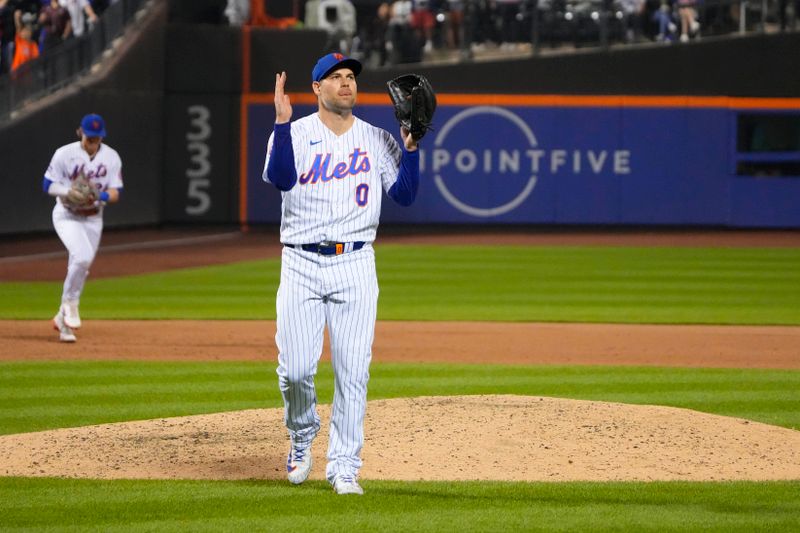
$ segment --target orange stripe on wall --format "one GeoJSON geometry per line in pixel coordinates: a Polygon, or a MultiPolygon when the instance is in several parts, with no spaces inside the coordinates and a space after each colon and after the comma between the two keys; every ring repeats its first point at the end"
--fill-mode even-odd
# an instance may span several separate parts
{"type": "MultiPolygon", "coordinates": [[[[713,96],[649,96],[627,95],[524,95],[458,94],[446,93],[437,95],[438,105],[468,106],[483,105],[533,107],[583,107],[680,108],[782,109],[800,110],[800,98],[768,98],[713,96]]],[[[391,103],[387,93],[359,93],[358,98],[359,105],[387,105],[391,103]]],[[[309,93],[288,93],[293,103],[313,105],[317,103],[316,95],[309,93]]],[[[247,95],[246,103],[273,103],[273,93],[254,93],[247,95]]]]}
{"type": "MultiPolygon", "coordinates": [[[[773,98],[681,95],[675,96],[605,95],[512,95],[490,94],[456,94],[446,93],[437,95],[438,105],[465,106],[490,105],[497,106],[542,107],[596,107],[651,108],[714,108],[746,110],[800,110],[800,98],[773,98]]],[[[247,230],[247,146],[248,108],[250,104],[274,104],[274,93],[250,93],[249,28],[245,27],[243,37],[243,89],[241,98],[240,157],[240,201],[239,218],[243,230],[247,230]]],[[[359,105],[391,105],[388,93],[359,93],[358,100],[359,105]]],[[[292,103],[303,105],[316,105],[317,97],[310,92],[288,93],[292,103]]]]}

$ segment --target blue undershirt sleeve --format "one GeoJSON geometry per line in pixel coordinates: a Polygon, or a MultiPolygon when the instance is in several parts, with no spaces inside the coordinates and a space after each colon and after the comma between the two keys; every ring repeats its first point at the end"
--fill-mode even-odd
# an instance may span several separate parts
{"type": "Polygon", "coordinates": [[[398,177],[395,183],[392,185],[387,194],[391,198],[397,203],[403,206],[409,206],[414,202],[418,188],[419,182],[419,150],[409,152],[403,147],[399,168],[398,177]]]}
{"type": "Polygon", "coordinates": [[[53,182],[52,180],[51,180],[44,176],[42,185],[45,193],[48,193],[49,189],[53,182]]]}
{"type": "Polygon", "coordinates": [[[275,124],[274,129],[274,135],[272,149],[269,162],[266,171],[268,180],[275,185],[276,188],[282,191],[288,191],[296,184],[297,179],[291,134],[291,123],[288,122],[283,124],[275,124]]]}

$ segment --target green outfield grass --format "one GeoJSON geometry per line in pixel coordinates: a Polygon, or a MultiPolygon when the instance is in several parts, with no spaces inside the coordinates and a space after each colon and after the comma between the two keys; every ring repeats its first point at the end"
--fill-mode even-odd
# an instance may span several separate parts
{"type": "Polygon", "coordinates": [[[438,483],[364,482],[365,497],[337,497],[324,482],[308,482],[301,487],[290,487],[284,482],[102,481],[0,478],[0,499],[3,511],[0,527],[4,531],[143,531],[208,532],[231,531],[396,532],[638,531],[748,531],[797,531],[800,526],[800,483],[553,483],[498,483],[494,482],[438,483]]]}
{"type": "MultiPolygon", "coordinates": [[[[337,498],[324,482],[311,482],[296,488],[285,482],[113,481],[0,478],[0,531],[383,531],[796,531],[800,530],[800,482],[738,483],[413,483],[365,481],[364,498],[337,498]]],[[[381,294],[379,318],[393,320],[571,321],[654,323],[800,324],[800,249],[380,246],[377,255],[381,294]]],[[[0,434],[102,423],[280,406],[274,362],[0,362],[0,434]]],[[[520,394],[676,406],[800,429],[800,371],[672,368],[397,364],[372,365],[369,399],[427,395],[486,394],[520,394]]],[[[278,259],[102,280],[90,278],[80,310],[84,319],[272,319],[279,274],[278,259]]],[[[49,319],[56,310],[61,283],[0,283],[0,319],[49,319]]],[[[321,364],[317,382],[320,403],[330,403],[332,395],[331,365],[321,364]]]]}
{"type": "MultiPolygon", "coordinates": [[[[720,324],[800,324],[800,249],[780,248],[518,247],[514,246],[487,247],[380,245],[376,247],[381,294],[378,318],[386,320],[470,320],[720,324]]],[[[89,319],[275,319],[274,299],[279,277],[279,259],[274,259],[111,279],[89,280],[81,306],[82,316],[89,319]]],[[[44,319],[52,316],[60,298],[61,283],[0,283],[0,318],[23,319],[44,319]]]]}
{"type": "MultiPolygon", "coordinates": [[[[230,362],[168,363],[156,362],[0,362],[0,434],[132,420],[281,406],[274,363],[230,362]]],[[[674,406],[755,420],[796,429],[800,428],[800,371],[632,367],[463,365],[405,364],[373,364],[368,392],[371,399],[434,395],[514,394],[674,406]]],[[[333,379],[330,364],[321,364],[317,381],[319,402],[331,403],[333,379]]]]}
{"type": "MultiPolygon", "coordinates": [[[[311,482],[296,488],[286,482],[112,481],[0,478],[0,531],[279,531],[303,529],[319,531],[796,531],[800,526],[800,482],[764,483],[499,483],[364,482],[366,497],[345,499],[335,496],[324,482],[311,482]]],[[[273,363],[231,362],[179,363],[173,362],[0,362],[0,432],[9,433],[119,421],[280,406],[273,363]]],[[[376,364],[371,368],[370,399],[443,394],[528,394],[685,407],[797,428],[800,423],[800,371],[658,368],[376,364]]],[[[331,366],[323,363],[318,377],[319,402],[330,403],[332,396],[331,366]]]]}

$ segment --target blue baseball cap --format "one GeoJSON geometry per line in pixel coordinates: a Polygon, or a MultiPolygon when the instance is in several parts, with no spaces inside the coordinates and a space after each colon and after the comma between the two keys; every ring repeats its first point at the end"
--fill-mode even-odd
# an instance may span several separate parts
{"type": "Polygon", "coordinates": [[[89,114],[84,116],[81,122],[80,128],[87,137],[105,137],[106,135],[105,123],[103,118],[97,114],[89,114]]]}
{"type": "Polygon", "coordinates": [[[362,69],[362,65],[358,60],[347,57],[340,53],[330,53],[320,58],[316,64],[312,71],[312,81],[318,82],[328,76],[332,72],[341,68],[349,68],[357,77],[362,69]]]}

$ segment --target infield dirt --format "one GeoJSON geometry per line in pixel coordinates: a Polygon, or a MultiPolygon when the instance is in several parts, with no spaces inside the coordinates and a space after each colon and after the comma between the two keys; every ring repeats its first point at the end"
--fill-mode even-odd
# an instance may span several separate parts
{"type": "MultiPolygon", "coordinates": [[[[800,479],[800,432],[741,419],[712,415],[684,409],[538,397],[506,395],[408,398],[370,401],[365,424],[362,479],[546,481],[767,480],[800,479]]],[[[283,409],[263,409],[75,428],[0,437],[0,475],[47,476],[109,479],[132,478],[159,479],[285,479],[284,465],[288,442],[282,422],[283,409]]],[[[323,427],[312,448],[315,466],[310,479],[324,479],[330,405],[319,406],[323,427]]]]}

